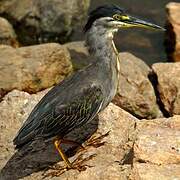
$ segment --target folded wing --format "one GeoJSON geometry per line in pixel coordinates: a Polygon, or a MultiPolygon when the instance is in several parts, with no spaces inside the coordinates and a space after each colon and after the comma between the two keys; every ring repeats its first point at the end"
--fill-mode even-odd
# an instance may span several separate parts
{"type": "MultiPolygon", "coordinates": [[[[50,102],[44,103],[42,98],[41,102],[34,109],[27,120],[19,131],[17,136],[13,141],[17,148],[19,148],[23,145],[29,142],[36,137],[40,136],[43,137],[53,137],[57,135],[62,137],[75,128],[85,123],[89,120],[93,118],[100,111],[103,100],[103,94],[101,88],[98,86],[94,85],[83,89],[77,94],[79,95],[72,96],[71,100],[67,102],[61,102],[54,104],[50,102]],[[52,104],[48,107],[47,109],[47,104],[52,104]],[[39,113],[39,108],[41,110],[39,113]]],[[[48,94],[44,97],[48,98],[48,94]]]]}

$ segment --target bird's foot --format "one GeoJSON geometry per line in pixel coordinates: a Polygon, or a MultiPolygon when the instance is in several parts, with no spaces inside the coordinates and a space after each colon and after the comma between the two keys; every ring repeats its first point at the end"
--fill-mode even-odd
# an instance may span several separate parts
{"type": "Polygon", "coordinates": [[[62,166],[58,164],[55,165],[50,167],[49,168],[48,170],[52,171],[47,173],[45,171],[43,174],[43,178],[52,177],[58,177],[67,171],[72,169],[76,170],[80,171],[78,172],[85,171],[89,166],[89,168],[93,166],[91,166],[86,164],[83,164],[88,161],[97,155],[95,154],[91,155],[85,158],[84,159],[83,154],[81,154],[71,163],[71,167],[63,166],[62,166]]]}
{"type": "Polygon", "coordinates": [[[94,154],[84,158],[84,155],[88,148],[88,147],[92,147],[97,148],[105,144],[105,141],[101,141],[110,134],[108,132],[104,134],[100,134],[100,136],[98,137],[93,136],[88,140],[86,142],[84,146],[80,146],[80,147],[79,151],[76,152],[81,154],[67,167],[68,166],[62,166],[58,164],[55,165],[48,168],[49,171],[52,171],[50,172],[44,172],[43,175],[44,178],[49,177],[57,177],[61,175],[67,171],[71,169],[78,170],[79,172],[84,171],[89,167],[89,168],[93,167],[84,163],[90,160],[97,155],[95,154],[94,154]]]}
{"type": "Polygon", "coordinates": [[[108,132],[104,134],[100,134],[100,136],[99,137],[95,137],[93,136],[88,140],[87,140],[85,144],[85,148],[89,146],[91,146],[97,148],[105,144],[107,142],[103,141],[102,140],[109,135],[109,130],[108,132]]]}

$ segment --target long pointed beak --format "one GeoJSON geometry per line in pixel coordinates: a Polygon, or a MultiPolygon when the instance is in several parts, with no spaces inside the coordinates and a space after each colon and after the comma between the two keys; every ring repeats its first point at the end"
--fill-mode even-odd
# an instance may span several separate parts
{"type": "Polygon", "coordinates": [[[143,20],[130,16],[127,16],[130,18],[125,22],[128,24],[133,27],[138,27],[150,29],[159,30],[165,31],[166,30],[162,27],[157,25],[143,20]]]}

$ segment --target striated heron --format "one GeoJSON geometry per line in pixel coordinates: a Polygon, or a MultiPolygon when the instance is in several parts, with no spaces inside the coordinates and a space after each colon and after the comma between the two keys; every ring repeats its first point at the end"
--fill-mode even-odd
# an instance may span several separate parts
{"type": "Polygon", "coordinates": [[[128,14],[118,6],[110,5],[106,5],[97,8],[90,13],[87,23],[84,28],[84,30],[86,37],[86,43],[90,53],[93,63],[69,77],[50,90],[35,107],[19,131],[13,142],[18,150],[19,149],[26,144],[30,143],[37,137],[49,138],[56,137],[54,143],[55,146],[63,160],[65,161],[67,168],[74,168],[62,150],[60,146],[61,143],[66,142],[63,137],[74,129],[93,119],[93,118],[109,104],[115,95],[117,90],[120,67],[118,52],[115,47],[113,40],[114,33],[118,31],[119,28],[142,27],[143,28],[164,30],[160,26],[138,19],[128,14]]]}

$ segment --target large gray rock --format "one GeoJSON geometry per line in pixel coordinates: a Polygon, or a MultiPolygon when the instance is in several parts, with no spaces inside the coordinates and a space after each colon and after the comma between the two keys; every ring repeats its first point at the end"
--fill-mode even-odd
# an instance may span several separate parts
{"type": "Polygon", "coordinates": [[[18,47],[18,43],[16,39],[16,35],[12,26],[7,20],[1,17],[0,18],[0,44],[4,44],[13,46],[14,47],[18,47]]]}
{"type": "Polygon", "coordinates": [[[28,45],[40,43],[45,42],[62,42],[66,40],[70,35],[72,31],[76,31],[77,27],[82,24],[85,17],[86,17],[87,11],[91,0],[65,0],[67,1],[61,0],[12,0],[6,1],[1,1],[0,6],[0,13],[8,18],[14,26],[19,39],[22,44],[28,45]]]}
{"type": "Polygon", "coordinates": [[[168,54],[170,59],[175,61],[178,62],[180,61],[180,17],[180,3],[176,2],[171,2],[166,5],[167,12],[167,34],[166,45],[168,54]]]}
{"type": "MultiPolygon", "coordinates": [[[[76,170],[70,170],[61,175],[60,179],[110,179],[126,179],[130,176],[131,165],[127,164],[123,165],[128,159],[128,156],[131,152],[135,138],[135,118],[131,115],[113,104],[110,104],[104,111],[99,114],[99,117],[88,123],[81,128],[77,129],[65,138],[71,139],[70,138],[80,142],[84,142],[89,137],[93,134],[93,136],[84,143],[85,150],[79,151],[69,159],[72,161],[77,158],[81,163],[81,165],[89,165],[85,171],[80,172],[76,170]],[[90,159],[83,162],[85,158],[90,159]],[[102,138],[95,139],[100,136],[102,138]]],[[[59,161],[59,157],[55,151],[51,141],[44,143],[33,143],[32,146],[25,148],[25,152],[20,151],[16,153],[13,146],[12,141],[18,130],[32,109],[39,100],[48,90],[47,90],[36,95],[30,95],[27,93],[14,90],[5,96],[4,99],[0,104],[0,148],[0,168],[3,168],[0,176],[3,180],[14,178],[14,179],[26,177],[26,179],[42,179],[42,172],[34,173],[37,171],[59,161]],[[27,177],[26,176],[31,174],[33,175],[27,177]]],[[[57,165],[64,167],[64,162],[60,161],[57,165]]],[[[45,172],[46,174],[55,172],[51,169],[45,172]]],[[[57,179],[53,178],[49,177],[49,179],[57,179]]],[[[72,148],[71,153],[72,155],[72,148]]]]}
{"type": "Polygon", "coordinates": [[[140,118],[145,118],[150,119],[159,117],[163,116],[156,102],[156,97],[153,86],[152,85],[148,77],[151,71],[149,67],[140,59],[134,56],[129,53],[120,53],[120,74],[118,91],[116,96],[113,102],[117,105],[126,110],[132,114],[140,118]]]}
{"type": "Polygon", "coordinates": [[[63,80],[68,74],[72,72],[72,65],[70,61],[70,56],[66,48],[58,44],[52,43],[46,44],[33,46],[18,48],[16,49],[9,46],[1,45],[0,48],[0,88],[2,92],[8,92],[14,89],[24,90],[24,91],[33,93],[52,86],[63,80]]]}
{"type": "Polygon", "coordinates": [[[159,92],[160,98],[163,104],[165,109],[169,114],[169,115],[180,114],[180,63],[157,63],[152,66],[152,68],[157,77],[158,84],[157,87],[159,92]]]}

